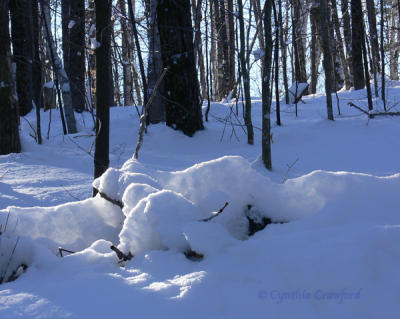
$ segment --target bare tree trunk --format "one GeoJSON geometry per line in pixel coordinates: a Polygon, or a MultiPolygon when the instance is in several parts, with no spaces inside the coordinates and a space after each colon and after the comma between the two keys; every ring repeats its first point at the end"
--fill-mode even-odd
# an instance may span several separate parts
{"type": "Polygon", "coordinates": [[[0,84],[0,110],[0,155],[5,155],[11,153],[19,153],[21,149],[18,127],[17,103],[13,97],[14,93],[11,65],[10,38],[9,37],[9,0],[0,1],[0,84]]]}
{"type": "Polygon", "coordinates": [[[305,23],[303,19],[304,11],[304,6],[301,0],[292,0],[293,12],[293,29],[294,41],[293,45],[295,62],[295,80],[300,83],[307,83],[306,63],[305,56],[305,50],[304,41],[305,33],[303,36],[304,26],[305,23]]]}
{"type": "MultiPolygon", "coordinates": [[[[112,0],[95,0],[96,24],[96,41],[101,45],[95,50],[96,58],[96,70],[97,74],[96,81],[96,135],[94,161],[94,178],[101,176],[107,169],[109,165],[109,129],[110,103],[112,92],[110,84],[111,44],[111,30],[109,26],[111,22],[111,12],[112,0]]],[[[97,195],[97,190],[93,189],[93,196],[97,195]]]]}
{"type": "Polygon", "coordinates": [[[340,60],[337,47],[338,47],[337,42],[335,37],[334,26],[331,11],[331,7],[329,4],[327,7],[327,15],[329,19],[328,22],[328,28],[329,36],[331,44],[330,48],[331,50],[331,61],[333,68],[334,74],[333,72],[332,86],[333,92],[337,92],[342,88],[344,83],[343,74],[343,69],[340,60]]]}
{"type": "Polygon", "coordinates": [[[331,86],[332,82],[332,68],[331,57],[329,36],[328,25],[329,17],[328,15],[327,0],[320,0],[320,9],[321,27],[321,31],[323,54],[323,65],[325,73],[325,88],[327,104],[327,111],[329,120],[334,120],[333,113],[332,102],[332,98],[331,96],[332,90],[331,86]]]}
{"type": "Polygon", "coordinates": [[[349,0],[341,0],[341,8],[343,25],[344,43],[345,41],[346,55],[347,64],[349,67],[349,77],[351,85],[353,85],[353,77],[352,56],[352,47],[351,42],[352,44],[351,31],[351,24],[348,3],[349,5],[349,0]]]}
{"type": "Polygon", "coordinates": [[[332,20],[334,24],[334,26],[336,37],[336,41],[337,49],[342,67],[344,78],[344,85],[346,90],[349,90],[351,87],[351,82],[350,78],[348,61],[347,61],[344,50],[343,39],[341,35],[340,28],[340,23],[338,17],[336,0],[331,0],[332,6],[332,20]]]}
{"type": "Polygon", "coordinates": [[[43,15],[45,27],[44,29],[46,36],[48,49],[51,53],[54,71],[61,88],[63,102],[63,106],[67,124],[69,135],[77,132],[71,94],[70,86],[68,77],[64,69],[63,70],[62,62],[57,53],[54,43],[52,34],[50,30],[50,11],[49,2],[46,0],[40,0],[42,11],[43,9],[43,15]]]}
{"type": "Polygon", "coordinates": [[[352,29],[352,60],[354,89],[358,90],[364,88],[365,85],[362,54],[363,28],[363,15],[362,11],[361,0],[351,0],[352,29]]]}
{"type": "Polygon", "coordinates": [[[270,85],[270,80],[272,64],[272,33],[271,22],[272,2],[270,1],[266,1],[264,9],[264,26],[265,48],[263,59],[264,60],[263,65],[262,88],[262,158],[264,165],[268,170],[272,170],[271,143],[271,126],[270,122],[271,112],[270,85]]]}
{"type": "Polygon", "coordinates": [[[311,93],[315,95],[318,80],[320,59],[321,54],[320,49],[320,32],[319,28],[321,23],[320,22],[320,5],[319,1],[317,2],[312,2],[310,7],[311,41],[311,86],[310,84],[311,93]]]}
{"type": "Polygon", "coordinates": [[[33,53],[32,71],[33,99],[35,105],[36,111],[36,125],[37,143],[42,144],[41,124],[40,117],[40,110],[43,106],[43,93],[42,89],[43,85],[42,69],[40,55],[39,47],[40,45],[39,41],[41,32],[40,31],[40,22],[39,13],[38,0],[32,0],[32,17],[33,53]]]}
{"type": "Polygon", "coordinates": [[[247,140],[250,145],[254,144],[254,134],[251,116],[251,112],[252,104],[251,106],[250,86],[250,82],[249,73],[247,68],[246,57],[246,52],[245,35],[244,24],[243,7],[242,0],[237,0],[238,10],[238,15],[240,31],[240,68],[243,81],[244,92],[245,98],[245,113],[244,117],[245,123],[247,130],[247,140]]]}
{"type": "MultiPolygon", "coordinates": [[[[127,14],[126,13],[126,2],[123,0],[118,0],[118,6],[121,13],[120,21],[122,34],[122,59],[123,81],[123,86],[124,106],[130,106],[134,104],[133,99],[133,78],[132,73],[131,66],[133,62],[132,49],[133,51],[132,35],[126,21],[127,14]]],[[[148,26],[151,27],[151,25],[148,26]]]]}
{"type": "Polygon", "coordinates": [[[397,29],[398,27],[398,22],[399,18],[398,15],[398,11],[396,10],[397,0],[392,0],[392,5],[390,21],[390,36],[389,40],[390,56],[389,54],[390,60],[389,64],[390,68],[390,80],[399,80],[398,70],[399,52],[399,46],[398,41],[400,40],[398,36],[399,32],[397,29]]]}
{"type": "Polygon", "coordinates": [[[280,39],[281,55],[282,65],[283,79],[285,95],[285,103],[289,105],[289,92],[288,88],[287,67],[287,50],[286,46],[287,36],[287,29],[285,26],[285,31],[284,33],[282,14],[282,0],[278,0],[279,12],[278,17],[280,28],[280,39]],[[285,33],[285,38],[284,36],[285,33]]]}
{"type": "Polygon", "coordinates": [[[227,69],[228,75],[228,90],[230,91],[234,89],[236,83],[236,79],[235,61],[236,63],[235,54],[235,41],[234,18],[234,13],[233,0],[225,0],[225,21],[227,33],[227,38],[228,60],[228,65],[227,69]]]}
{"type": "Polygon", "coordinates": [[[202,114],[200,99],[200,95],[195,60],[194,61],[193,30],[191,24],[190,2],[186,0],[161,0],[158,5],[157,9],[162,59],[164,68],[169,68],[164,78],[164,88],[167,93],[166,112],[166,124],[178,130],[182,130],[184,134],[191,136],[197,131],[203,129],[202,114]]]}
{"type": "Polygon", "coordinates": [[[379,50],[378,37],[377,30],[376,15],[375,4],[373,0],[366,0],[369,28],[370,36],[370,42],[372,51],[372,55],[373,67],[374,73],[380,73],[380,63],[379,50]]]}
{"type": "Polygon", "coordinates": [[[195,59],[197,63],[199,69],[200,79],[201,94],[203,99],[207,97],[207,91],[206,78],[205,73],[204,58],[202,50],[201,24],[202,16],[202,0],[192,0],[192,8],[194,20],[195,37],[194,42],[195,52],[195,59]]]}
{"type": "Polygon", "coordinates": [[[380,26],[380,43],[381,63],[381,68],[382,72],[381,77],[381,97],[384,105],[384,109],[386,112],[386,104],[385,83],[385,62],[384,41],[384,9],[383,0],[380,0],[381,17],[380,26]]]}
{"type": "Polygon", "coordinates": [[[276,122],[278,126],[281,126],[280,111],[280,106],[279,85],[279,44],[280,40],[279,25],[278,15],[276,7],[275,0],[272,1],[275,26],[275,35],[274,56],[275,70],[274,74],[275,88],[275,93],[276,115],[276,122]]]}
{"type": "MultiPolygon", "coordinates": [[[[160,38],[157,23],[157,6],[159,2],[158,0],[149,0],[147,8],[149,20],[148,36],[149,40],[149,46],[148,65],[147,74],[149,95],[153,94],[156,83],[162,72],[163,68],[161,55],[160,38]]],[[[165,95],[163,82],[162,80],[149,107],[148,122],[153,124],[165,121],[165,101],[161,95],[165,95]]]]}
{"type": "Polygon", "coordinates": [[[32,110],[33,89],[32,86],[32,65],[33,53],[32,16],[32,8],[31,1],[27,0],[10,0],[11,30],[14,62],[16,63],[16,83],[19,106],[19,111],[20,115],[25,115],[32,110]]]}

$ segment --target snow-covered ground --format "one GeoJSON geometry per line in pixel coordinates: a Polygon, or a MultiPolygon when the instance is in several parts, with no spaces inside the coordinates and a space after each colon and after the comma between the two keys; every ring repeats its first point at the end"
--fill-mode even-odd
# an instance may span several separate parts
{"type": "MultiPolygon", "coordinates": [[[[89,114],[78,115],[79,134],[63,137],[58,113],[53,109],[50,139],[46,139],[49,112],[42,113],[43,145],[37,146],[31,136],[35,115],[30,113],[21,124],[22,153],[0,156],[0,223],[4,232],[0,239],[0,277],[7,277],[22,263],[29,267],[17,280],[0,286],[0,318],[111,318],[123,316],[197,318],[397,318],[400,299],[400,245],[400,117],[381,117],[371,120],[346,104],[350,101],[366,109],[365,91],[339,92],[341,115],[339,117],[334,94],[335,122],[326,121],[325,95],[308,96],[298,106],[299,117],[295,117],[294,106],[282,105],[282,127],[273,126],[273,173],[264,169],[260,159],[261,100],[253,99],[253,113],[256,141],[254,146],[247,145],[241,114],[236,115],[236,106],[225,103],[213,103],[206,128],[191,138],[162,125],[149,126],[138,161],[131,159],[137,140],[138,116],[134,108],[111,108],[111,169],[94,183],[96,188],[124,204],[123,210],[98,196],[91,199],[93,163],[93,122],[89,114]],[[249,238],[247,216],[268,217],[276,222],[249,238]],[[122,265],[110,247],[113,243],[125,254],[132,253],[134,258],[122,265]],[[201,261],[191,261],[183,255],[190,249],[205,256],[201,261]],[[208,222],[202,222],[225,204],[229,203],[222,213],[208,222]],[[58,246],[77,252],[60,258],[58,246]]],[[[400,86],[393,82],[387,93],[391,110],[399,110],[400,86]]],[[[376,108],[382,109],[381,101],[375,100],[376,108]]]]}

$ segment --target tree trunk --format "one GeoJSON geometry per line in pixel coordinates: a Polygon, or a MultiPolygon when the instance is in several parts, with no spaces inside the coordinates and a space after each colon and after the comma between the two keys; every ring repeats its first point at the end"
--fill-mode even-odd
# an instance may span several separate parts
{"type": "Polygon", "coordinates": [[[36,109],[36,123],[37,143],[42,144],[41,124],[40,119],[40,109],[43,108],[43,95],[42,90],[43,84],[42,69],[39,49],[40,45],[39,41],[41,32],[40,31],[40,22],[39,13],[38,0],[32,0],[32,18],[33,26],[32,24],[33,38],[33,51],[32,74],[33,99],[36,109]]]}
{"type": "MultiPolygon", "coordinates": [[[[111,22],[111,12],[112,0],[95,0],[96,24],[96,39],[100,45],[95,51],[96,57],[96,70],[97,74],[96,81],[96,135],[94,161],[94,178],[101,176],[107,169],[109,165],[109,129],[110,107],[109,103],[111,99],[112,92],[110,86],[110,74],[109,69],[111,62],[111,31],[109,26],[111,22]]],[[[97,191],[93,190],[93,195],[96,195],[97,191]]]]}
{"type": "Polygon", "coordinates": [[[246,54],[245,33],[244,26],[243,7],[242,0],[237,0],[238,10],[238,16],[240,31],[240,68],[243,81],[243,85],[245,98],[245,113],[244,117],[245,123],[247,130],[248,144],[254,144],[254,134],[251,116],[251,112],[252,104],[251,106],[250,86],[250,82],[249,73],[247,67],[246,58],[246,54]]]}
{"type": "MultiPolygon", "coordinates": [[[[160,39],[157,23],[157,10],[158,0],[149,0],[147,8],[149,20],[148,29],[149,48],[148,63],[147,74],[149,95],[153,94],[154,89],[157,81],[162,74],[163,68],[161,56],[160,39]]],[[[165,95],[164,88],[164,81],[161,81],[149,108],[148,121],[154,124],[165,121],[165,101],[162,96],[165,95]]]]}
{"type": "Polygon", "coordinates": [[[11,57],[9,31],[9,0],[1,0],[0,5],[0,84],[0,112],[0,155],[5,155],[11,153],[19,153],[21,150],[18,127],[17,103],[13,97],[14,92],[13,87],[13,83],[11,67],[11,57]]]}
{"type": "Polygon", "coordinates": [[[331,0],[332,6],[332,19],[334,26],[336,37],[336,41],[337,49],[342,67],[344,78],[344,85],[346,90],[349,90],[351,87],[351,82],[350,78],[348,61],[347,61],[344,50],[343,39],[340,30],[340,24],[337,11],[337,7],[336,0],[331,0]]]}
{"type": "Polygon", "coordinates": [[[362,11],[361,0],[351,0],[352,32],[352,56],[353,80],[354,88],[357,90],[364,88],[365,84],[364,75],[362,55],[362,42],[364,37],[363,32],[363,15],[362,11]]]}
{"type": "Polygon", "coordinates": [[[32,101],[33,97],[32,78],[33,42],[32,44],[33,37],[32,30],[33,25],[32,16],[32,5],[30,0],[10,0],[11,29],[13,50],[13,59],[16,64],[16,82],[19,110],[20,115],[24,116],[32,110],[32,101]]]}
{"type": "Polygon", "coordinates": [[[312,94],[315,94],[318,80],[320,59],[321,54],[320,49],[320,29],[319,31],[320,25],[320,2],[311,2],[310,13],[311,35],[311,80],[310,89],[312,94]]]}
{"type": "Polygon", "coordinates": [[[322,44],[323,54],[323,65],[325,73],[325,87],[327,106],[328,120],[334,120],[333,114],[331,93],[332,91],[331,84],[332,86],[332,68],[331,57],[329,36],[328,25],[329,17],[328,15],[327,0],[320,0],[320,7],[321,29],[322,44]]]}
{"type": "Polygon", "coordinates": [[[164,79],[164,86],[166,93],[166,124],[178,130],[182,130],[184,134],[191,136],[198,130],[203,129],[202,114],[199,87],[195,62],[194,58],[193,33],[191,22],[190,3],[186,0],[160,0],[157,9],[162,59],[164,67],[169,68],[164,79]]]}
{"type": "Polygon", "coordinates": [[[302,2],[299,0],[292,0],[293,10],[293,32],[294,40],[293,45],[295,64],[295,80],[300,83],[307,83],[306,63],[305,56],[305,50],[304,41],[303,37],[305,36],[304,29],[304,19],[305,11],[302,2]]]}
{"type": "MultiPolygon", "coordinates": [[[[123,86],[124,106],[130,106],[134,104],[133,97],[133,79],[131,66],[133,62],[133,58],[132,51],[133,50],[132,35],[126,21],[127,14],[126,13],[126,4],[125,0],[118,0],[119,9],[121,13],[120,20],[122,35],[122,59],[123,81],[123,86]]],[[[150,29],[152,24],[149,24],[150,29]]]]}
{"type": "Polygon", "coordinates": [[[392,0],[392,5],[390,23],[390,38],[389,36],[390,61],[389,65],[390,69],[390,73],[389,75],[391,80],[399,80],[398,70],[399,52],[399,42],[400,40],[398,36],[399,35],[398,24],[399,17],[398,16],[398,12],[396,9],[397,4],[397,0],[392,0]]]}
{"type": "Polygon", "coordinates": [[[85,0],[62,0],[62,15],[63,47],[64,67],[69,79],[73,106],[75,111],[79,112],[83,112],[85,108],[85,0]]]}
{"type": "Polygon", "coordinates": [[[281,56],[282,64],[283,80],[285,95],[285,103],[289,105],[289,96],[287,72],[287,50],[286,46],[287,30],[285,27],[285,32],[284,31],[282,15],[282,0],[278,0],[279,12],[278,17],[280,28],[280,38],[281,56]],[[285,33],[285,38],[284,39],[284,35],[285,33]]]}
{"type": "Polygon", "coordinates": [[[377,30],[376,15],[375,4],[373,0],[366,0],[367,9],[368,15],[368,19],[370,36],[370,41],[372,52],[372,57],[374,73],[380,73],[380,61],[379,50],[378,37],[377,30]]]}
{"type": "Polygon", "coordinates": [[[352,47],[351,42],[352,44],[351,29],[351,24],[349,11],[348,4],[349,0],[341,0],[341,8],[343,25],[343,29],[344,39],[346,51],[346,57],[347,63],[349,70],[349,77],[350,83],[352,86],[353,82],[353,77],[352,56],[352,47]]]}
{"type": "Polygon", "coordinates": [[[264,26],[265,48],[263,59],[262,93],[262,160],[265,166],[268,170],[272,170],[271,147],[271,126],[270,122],[271,112],[270,84],[270,80],[272,67],[272,33],[271,22],[272,2],[267,0],[264,7],[264,26]]]}

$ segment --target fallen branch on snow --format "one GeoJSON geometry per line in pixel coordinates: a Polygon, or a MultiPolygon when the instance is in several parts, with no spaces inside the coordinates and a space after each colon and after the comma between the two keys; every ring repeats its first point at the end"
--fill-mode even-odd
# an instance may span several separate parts
{"type": "Polygon", "coordinates": [[[377,116],[400,116],[400,112],[383,112],[371,113],[365,110],[351,102],[349,102],[348,105],[357,109],[361,112],[365,114],[371,119],[375,118],[377,116]]]}

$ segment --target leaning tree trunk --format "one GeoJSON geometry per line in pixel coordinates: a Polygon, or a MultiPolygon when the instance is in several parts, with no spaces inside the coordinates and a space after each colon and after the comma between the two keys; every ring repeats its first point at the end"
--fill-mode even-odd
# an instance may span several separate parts
{"type": "MultiPolygon", "coordinates": [[[[109,26],[111,22],[111,12],[112,0],[95,0],[96,24],[96,39],[100,45],[95,51],[96,57],[96,70],[97,74],[96,81],[96,135],[94,161],[94,178],[101,176],[107,169],[109,165],[109,133],[110,103],[112,92],[110,85],[110,73],[109,69],[111,62],[111,31],[109,26]]],[[[95,189],[92,195],[96,195],[97,191],[95,189]]]]}
{"type": "Polygon", "coordinates": [[[9,0],[1,0],[0,5],[0,84],[0,112],[0,155],[3,155],[11,153],[19,153],[21,149],[18,127],[17,107],[17,103],[14,98],[12,73],[11,66],[11,58],[9,32],[9,0]]]}
{"type": "Polygon", "coordinates": [[[203,129],[202,115],[199,86],[198,82],[194,56],[193,35],[193,31],[191,22],[190,3],[186,0],[160,0],[157,9],[161,48],[162,59],[164,68],[168,68],[164,81],[166,95],[166,124],[178,130],[182,130],[184,134],[191,136],[198,130],[203,129]]]}
{"type": "Polygon", "coordinates": [[[351,0],[352,32],[352,56],[353,80],[354,88],[357,90],[364,88],[365,84],[362,54],[362,42],[364,37],[363,32],[363,16],[362,9],[361,0],[351,0]]]}
{"type": "Polygon", "coordinates": [[[323,65],[325,73],[325,87],[327,106],[328,120],[334,120],[333,114],[331,93],[332,91],[331,84],[332,86],[332,72],[333,74],[331,59],[330,41],[329,37],[328,22],[329,20],[327,4],[327,0],[320,0],[320,8],[321,28],[321,32],[323,55],[323,65]]]}
{"type": "Polygon", "coordinates": [[[68,77],[64,69],[63,70],[62,62],[57,53],[56,47],[55,47],[52,34],[50,30],[50,11],[49,4],[48,0],[40,0],[41,6],[43,13],[45,28],[44,27],[46,41],[47,43],[48,49],[51,53],[53,66],[55,75],[58,79],[61,88],[64,110],[69,134],[77,133],[75,118],[73,109],[71,93],[69,81],[68,77]]]}
{"type": "Polygon", "coordinates": [[[33,23],[32,18],[32,6],[30,0],[10,0],[10,12],[11,20],[12,40],[14,61],[16,64],[16,83],[19,108],[19,113],[24,116],[32,110],[32,101],[33,97],[32,78],[33,42],[32,44],[33,37],[32,30],[33,23]]]}

